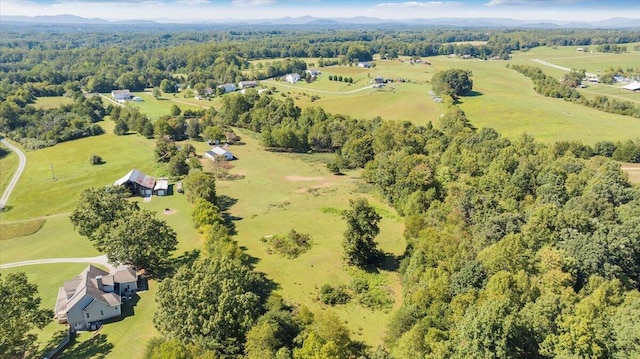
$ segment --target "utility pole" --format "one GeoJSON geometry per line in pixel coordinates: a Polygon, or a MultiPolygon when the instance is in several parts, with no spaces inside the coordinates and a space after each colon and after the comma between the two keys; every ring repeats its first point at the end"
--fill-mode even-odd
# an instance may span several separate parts
{"type": "Polygon", "coordinates": [[[53,166],[51,162],[50,165],[50,166],[52,174],[52,178],[55,182],[56,179],[53,166]]]}

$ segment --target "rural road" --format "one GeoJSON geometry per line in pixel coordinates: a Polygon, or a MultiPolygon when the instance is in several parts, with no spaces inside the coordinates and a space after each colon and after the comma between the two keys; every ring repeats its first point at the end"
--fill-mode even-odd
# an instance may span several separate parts
{"type": "MultiPolygon", "coordinates": [[[[546,66],[555,68],[561,70],[569,72],[572,70],[570,68],[564,67],[557,65],[551,63],[543,60],[537,59],[530,59],[533,61],[546,66]]],[[[588,77],[597,77],[597,75],[592,73],[588,73],[588,72],[584,74],[588,77]]]]}
{"type": "Polygon", "coordinates": [[[114,271],[114,267],[109,263],[106,255],[102,255],[95,257],[89,257],[67,258],[54,258],[24,261],[4,264],[0,264],[0,269],[10,268],[31,265],[43,264],[60,263],[89,263],[102,265],[110,271],[114,271]]]}
{"type": "Polygon", "coordinates": [[[0,142],[6,146],[11,150],[17,154],[19,158],[19,164],[17,169],[14,175],[7,186],[0,200],[0,210],[4,208],[7,202],[25,167],[27,162],[25,154],[16,147],[11,144],[3,138],[0,141],[0,142]]]}

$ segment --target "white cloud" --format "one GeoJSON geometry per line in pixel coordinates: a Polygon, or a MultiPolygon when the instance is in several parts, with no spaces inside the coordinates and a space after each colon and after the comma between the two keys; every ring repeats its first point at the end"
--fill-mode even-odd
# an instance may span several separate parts
{"type": "Polygon", "coordinates": [[[401,9],[410,8],[435,8],[450,7],[459,6],[463,4],[459,2],[441,1],[432,1],[424,2],[412,1],[407,2],[395,3],[380,3],[375,6],[381,8],[403,8],[401,9]]]}
{"type": "Polygon", "coordinates": [[[264,6],[269,5],[275,3],[275,0],[233,0],[231,4],[238,6],[264,6]]]}
{"type": "Polygon", "coordinates": [[[491,0],[484,5],[491,6],[512,6],[533,5],[546,5],[569,4],[578,2],[581,0],[491,0]]]}
{"type": "Polygon", "coordinates": [[[176,0],[177,5],[178,4],[195,5],[205,4],[209,4],[211,2],[208,0],[176,0]]]}

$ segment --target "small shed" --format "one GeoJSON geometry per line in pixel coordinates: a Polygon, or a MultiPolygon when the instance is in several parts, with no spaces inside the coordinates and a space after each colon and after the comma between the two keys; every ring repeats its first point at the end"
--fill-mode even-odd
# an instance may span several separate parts
{"type": "Polygon", "coordinates": [[[227,160],[232,160],[234,159],[234,155],[230,152],[227,150],[223,148],[218,146],[214,146],[210,151],[206,151],[204,155],[214,161],[219,157],[223,157],[227,160]]]}
{"type": "Polygon", "coordinates": [[[169,184],[168,179],[166,178],[159,178],[156,182],[153,191],[157,196],[165,196],[168,194],[169,184]]]}

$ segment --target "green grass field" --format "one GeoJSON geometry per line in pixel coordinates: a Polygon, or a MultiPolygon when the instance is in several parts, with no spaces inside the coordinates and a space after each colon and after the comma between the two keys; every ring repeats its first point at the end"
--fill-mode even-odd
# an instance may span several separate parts
{"type": "Polygon", "coordinates": [[[19,161],[18,156],[1,143],[0,148],[1,148],[7,151],[7,153],[4,157],[0,158],[0,193],[4,193],[4,191],[14,174],[18,166],[19,161]]]}
{"type": "Polygon", "coordinates": [[[181,100],[182,102],[171,101],[169,98],[174,99],[173,95],[166,94],[166,98],[156,99],[148,92],[138,92],[133,95],[141,97],[145,100],[141,102],[132,102],[134,101],[127,102],[127,106],[138,107],[142,113],[144,113],[152,120],[164,115],[169,115],[172,106],[176,105],[183,111],[187,109],[196,110],[202,109],[202,107],[185,103],[185,99],[176,94],[175,100],[181,100]]]}
{"type": "MultiPolygon", "coordinates": [[[[511,61],[496,61],[466,60],[441,56],[429,58],[432,66],[424,64],[411,64],[397,60],[377,60],[375,68],[367,69],[345,66],[335,66],[320,68],[322,73],[314,83],[299,82],[293,85],[280,82],[262,81],[263,85],[276,87],[278,91],[274,96],[284,95],[291,96],[299,107],[320,106],[330,113],[342,113],[358,118],[372,118],[378,116],[392,120],[408,120],[422,125],[430,121],[436,123],[442,111],[442,105],[435,102],[428,93],[431,89],[429,81],[435,72],[453,68],[469,69],[473,72],[474,96],[462,97],[460,106],[475,127],[493,127],[508,138],[515,138],[524,133],[529,133],[544,143],[559,140],[578,140],[590,144],[603,140],[623,140],[637,137],[640,132],[640,122],[632,118],[603,112],[556,99],[546,98],[535,93],[531,80],[513,70],[505,68],[508,63],[523,63],[541,67],[545,73],[561,78],[565,71],[534,63],[531,59],[537,58],[554,63],[556,58],[568,58],[567,62],[558,65],[569,66],[576,56],[592,56],[595,67],[586,71],[595,71],[599,68],[606,68],[609,60],[612,66],[630,66],[629,62],[637,52],[618,55],[614,54],[580,53],[576,54],[575,47],[560,47],[555,49],[542,47],[527,52],[515,53],[511,61]],[[373,89],[350,93],[350,91],[368,86],[371,79],[377,76],[392,79],[403,79],[411,82],[388,84],[383,90],[373,89]],[[356,82],[352,85],[328,80],[329,75],[352,76],[356,82]],[[320,98],[311,100],[314,95],[320,98]]],[[[600,85],[584,89],[586,97],[598,94],[615,96],[620,99],[633,100],[638,98],[638,94],[625,92],[615,87],[600,85]]]]}
{"type": "Polygon", "coordinates": [[[56,96],[52,97],[38,97],[34,105],[34,106],[41,109],[48,109],[57,108],[63,105],[72,104],[74,100],[68,97],[60,96],[56,96]]]}

